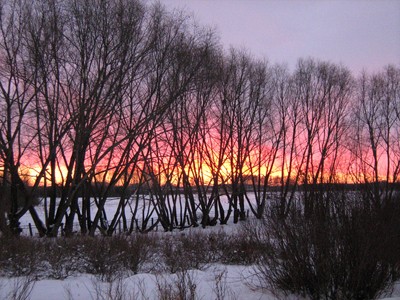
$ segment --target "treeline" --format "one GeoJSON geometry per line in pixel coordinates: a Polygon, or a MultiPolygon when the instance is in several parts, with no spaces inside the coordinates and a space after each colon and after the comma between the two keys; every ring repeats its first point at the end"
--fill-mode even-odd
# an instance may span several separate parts
{"type": "Polygon", "coordinates": [[[151,230],[150,218],[157,214],[159,224],[166,230],[191,226],[208,226],[246,219],[246,204],[255,217],[262,218],[270,195],[269,185],[278,187],[273,194],[279,215],[283,218],[287,216],[301,185],[306,210],[312,211],[317,186],[327,185],[326,194],[333,183],[363,183],[373,206],[391,197],[400,172],[400,67],[389,66],[380,72],[355,77],[343,66],[311,59],[300,60],[293,71],[255,58],[244,51],[233,49],[225,53],[213,32],[199,26],[184,14],[167,12],[160,4],[148,6],[140,1],[116,0],[96,1],[70,0],[23,1],[2,1],[0,24],[0,232],[18,234],[20,217],[30,213],[40,236],[58,236],[62,225],[66,234],[72,234],[74,223],[78,220],[81,234],[93,235],[96,230],[111,235],[121,221],[126,232],[151,230]],[[118,191],[119,205],[114,215],[108,216],[105,207],[108,197],[118,191]],[[46,212],[42,217],[34,206],[39,189],[45,195],[39,199],[46,212]],[[141,219],[140,229],[129,220],[141,219]],[[222,203],[221,195],[227,198],[227,204],[222,203]]]}

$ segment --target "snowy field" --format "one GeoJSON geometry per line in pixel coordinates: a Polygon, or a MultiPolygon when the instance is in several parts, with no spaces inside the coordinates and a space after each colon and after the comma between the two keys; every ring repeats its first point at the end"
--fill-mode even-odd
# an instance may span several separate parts
{"type": "MultiPolygon", "coordinates": [[[[177,290],[182,282],[182,276],[186,276],[185,283],[193,288],[194,299],[219,299],[260,299],[300,299],[296,296],[288,297],[277,296],[268,291],[261,291],[254,288],[253,266],[210,264],[199,270],[188,270],[185,274],[155,273],[144,272],[127,277],[120,276],[110,283],[102,281],[96,276],[88,274],[82,274],[74,275],[62,280],[48,279],[36,279],[31,282],[29,278],[12,278],[0,277],[0,299],[30,299],[34,300],[51,299],[103,299],[143,299],[147,300],[158,299],[175,299],[173,298],[162,298],[163,294],[177,290]]],[[[235,224],[231,221],[226,225],[219,225],[207,228],[206,231],[219,231],[229,234],[236,232],[240,225],[235,224]]],[[[118,200],[111,197],[106,206],[106,212],[111,218],[116,209],[118,200]]],[[[33,224],[30,215],[26,214],[20,221],[24,229],[23,235],[29,235],[28,224],[33,224]]],[[[392,293],[384,299],[400,299],[400,282],[394,288],[392,293]]],[[[163,233],[161,229],[155,235],[169,235],[180,234],[180,230],[172,233],[163,233]]],[[[38,214],[44,216],[43,207],[37,206],[38,214]]],[[[184,232],[203,230],[202,228],[188,228],[184,232]]],[[[93,205],[93,211],[97,208],[93,205]]]]}
{"type": "MultiPolygon", "coordinates": [[[[161,299],[159,284],[160,283],[174,288],[179,281],[177,275],[165,274],[158,275],[150,274],[139,274],[110,283],[102,282],[93,276],[84,274],[76,277],[71,277],[64,280],[40,280],[35,283],[29,298],[33,300],[54,299],[109,299],[109,291],[112,290],[114,295],[121,293],[125,296],[124,299],[161,299]]],[[[253,291],[247,282],[247,278],[251,271],[251,267],[217,265],[213,265],[202,271],[198,270],[187,271],[195,287],[195,291],[196,299],[276,299],[270,293],[264,292],[253,291]],[[218,284],[218,277],[222,274],[222,277],[218,284]]],[[[14,278],[8,279],[0,278],[0,299],[4,299],[12,291],[18,280],[14,278]]]]}
{"type": "MultiPolygon", "coordinates": [[[[165,298],[165,289],[170,291],[177,288],[180,281],[177,274],[162,274],[156,275],[147,273],[143,273],[126,278],[122,278],[111,283],[101,281],[94,276],[85,274],[61,280],[54,280],[46,279],[36,281],[29,285],[24,294],[23,290],[26,283],[24,278],[0,278],[0,299],[24,299],[28,300],[59,299],[73,300],[102,299],[128,299],[142,300],[171,299],[165,298]],[[17,287],[19,291],[15,293],[17,287]]],[[[225,265],[210,265],[206,270],[190,270],[186,273],[194,287],[195,299],[201,299],[205,300],[212,299],[225,300],[246,299],[251,300],[300,299],[295,296],[288,297],[276,296],[267,291],[258,291],[252,288],[251,279],[252,267],[225,265]]],[[[390,296],[382,299],[400,299],[400,284],[397,284],[390,296]]]]}
{"type": "MultiPolygon", "coordinates": [[[[28,212],[20,219],[22,231],[22,235],[28,236],[30,234],[29,227],[30,225],[34,236],[37,232],[33,221],[29,212],[28,212]]],[[[107,199],[104,210],[109,221],[112,219],[117,209],[119,202],[119,198],[111,197],[107,199]]],[[[152,205],[151,200],[147,199],[148,200],[139,200],[141,201],[138,206],[138,211],[136,217],[140,226],[142,222],[140,217],[143,213],[146,215],[150,205],[152,205]],[[142,201],[146,201],[145,205],[142,204],[142,201]]],[[[43,222],[45,214],[43,200],[41,200],[40,204],[36,207],[36,211],[43,222]]],[[[130,200],[128,205],[126,208],[128,223],[131,221],[131,218],[129,205],[133,207],[135,206],[134,200],[130,200]]],[[[221,196],[221,202],[226,212],[228,208],[229,204],[228,200],[226,196],[221,196]]],[[[97,211],[97,207],[93,199],[91,202],[91,213],[93,217],[97,211]]],[[[251,215],[249,205],[246,200],[245,205],[245,210],[251,218],[251,215]]],[[[77,232],[79,232],[79,224],[76,219],[74,227],[77,232]]],[[[155,222],[157,219],[157,215],[154,211],[152,215],[151,213],[151,217],[155,222]]],[[[176,209],[178,216],[179,216],[181,209],[177,204],[176,209]]],[[[250,200],[254,200],[254,195],[250,193],[249,198],[250,200]]],[[[228,225],[233,222],[233,214],[231,214],[231,219],[228,223],[228,225]]],[[[162,231],[161,224],[154,230],[158,230],[162,231]]],[[[211,215],[214,213],[214,207],[212,207],[210,211],[211,215]]],[[[198,214],[199,219],[202,217],[198,214]]]]}

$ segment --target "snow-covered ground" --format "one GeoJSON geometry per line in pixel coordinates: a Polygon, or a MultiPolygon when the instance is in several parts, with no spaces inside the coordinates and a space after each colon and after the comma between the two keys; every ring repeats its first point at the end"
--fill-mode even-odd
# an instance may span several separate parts
{"type": "MultiPolygon", "coordinates": [[[[0,277],[0,299],[23,299],[23,287],[29,287],[26,291],[28,295],[27,299],[37,300],[48,299],[117,299],[119,294],[125,296],[118,299],[160,299],[160,294],[167,291],[171,292],[178,287],[183,275],[165,273],[161,274],[145,273],[140,273],[129,277],[120,277],[111,283],[103,282],[95,276],[87,274],[74,275],[63,280],[45,279],[34,280],[31,284],[24,278],[10,278],[0,277]],[[13,294],[17,289],[19,294],[13,294]]],[[[278,299],[271,292],[255,290],[252,284],[252,266],[247,266],[211,264],[201,270],[190,270],[185,273],[187,286],[192,286],[198,299],[278,299]]],[[[230,222],[226,225],[219,225],[205,229],[209,231],[222,231],[230,235],[240,227],[230,222]]],[[[106,204],[106,212],[111,216],[115,211],[118,202],[111,198],[106,204]]],[[[395,286],[392,294],[388,297],[383,299],[400,299],[400,283],[395,286]]],[[[21,220],[22,225],[27,229],[28,224],[33,222],[27,213],[21,220]]],[[[37,207],[39,214],[44,215],[43,207],[37,207]]],[[[185,232],[200,230],[202,228],[189,228],[185,232]]],[[[159,232],[154,234],[172,235],[181,233],[163,233],[159,232]]],[[[299,299],[294,296],[288,299],[299,299]]],[[[29,233],[24,229],[24,235],[29,233]]]]}
{"type": "MultiPolygon", "coordinates": [[[[28,211],[20,220],[22,230],[23,228],[22,234],[26,236],[30,234],[29,223],[34,236],[37,232],[33,221],[31,216],[28,211]]],[[[104,209],[108,219],[111,220],[117,210],[119,202],[119,198],[111,197],[107,199],[104,209]]],[[[138,206],[138,212],[136,216],[140,225],[142,221],[139,216],[142,216],[142,208],[145,212],[146,216],[149,205],[152,205],[150,200],[146,199],[146,195],[145,198],[140,200],[141,201],[138,206]],[[142,204],[142,201],[147,201],[146,205],[142,204]]],[[[40,203],[36,208],[39,217],[44,221],[45,212],[44,205],[44,200],[42,199],[40,203]]],[[[226,211],[227,211],[229,204],[227,197],[223,194],[221,197],[221,203],[226,211]]],[[[95,203],[94,198],[91,201],[91,213],[93,217],[96,213],[98,208],[95,203]]],[[[129,206],[126,209],[128,222],[130,222],[131,218],[129,206]]],[[[153,218],[154,222],[157,220],[157,215],[154,210],[150,217],[153,218]]],[[[246,200],[245,205],[245,210],[250,212],[250,207],[246,200]]],[[[177,215],[179,215],[182,208],[178,205],[176,207],[177,215]]],[[[77,231],[79,231],[79,224],[77,219],[74,226],[77,231]]],[[[248,197],[255,202],[254,196],[251,192],[248,197]]],[[[132,207],[135,205],[134,200],[129,200],[132,207]]],[[[213,206],[210,211],[212,216],[214,210],[213,206]]],[[[233,218],[233,213],[230,217],[233,218]]],[[[232,223],[232,221],[227,224],[232,223]]]]}
{"type": "MultiPolygon", "coordinates": [[[[146,273],[136,275],[126,278],[122,278],[111,283],[101,281],[94,276],[85,274],[61,280],[49,280],[51,279],[38,280],[31,285],[31,290],[26,294],[27,298],[22,297],[18,298],[23,294],[12,294],[17,286],[23,287],[24,283],[24,278],[0,278],[0,299],[25,299],[35,300],[52,299],[56,300],[61,299],[71,300],[104,299],[133,299],[137,300],[142,299],[147,300],[160,299],[160,293],[170,292],[178,287],[180,281],[177,274],[161,274],[157,275],[146,273]],[[123,298],[118,298],[121,294],[123,298]]],[[[206,270],[192,270],[187,272],[186,276],[189,276],[191,281],[188,285],[194,286],[195,299],[224,299],[231,300],[235,299],[262,300],[283,299],[275,296],[267,291],[258,291],[253,289],[251,283],[251,267],[224,265],[210,265],[206,270]]],[[[381,298],[386,300],[391,299],[400,299],[400,283],[395,288],[391,297],[381,298]]],[[[294,295],[293,297],[285,297],[285,299],[300,299],[294,295]]]]}
{"type": "MultiPolygon", "coordinates": [[[[180,281],[178,274],[161,274],[157,275],[146,273],[116,280],[112,283],[103,282],[91,275],[84,274],[76,277],[70,277],[64,280],[51,280],[47,279],[38,281],[33,284],[33,288],[28,299],[36,300],[51,299],[110,299],[109,295],[117,295],[122,293],[128,299],[159,299],[162,292],[166,288],[170,290],[176,289],[180,281]]],[[[195,291],[196,299],[276,299],[270,293],[252,290],[249,280],[251,272],[251,267],[219,265],[210,265],[206,270],[190,270],[185,274],[191,281],[187,286],[193,286],[195,291]]],[[[13,291],[17,285],[23,285],[24,278],[0,278],[0,299],[6,299],[13,291]]]]}

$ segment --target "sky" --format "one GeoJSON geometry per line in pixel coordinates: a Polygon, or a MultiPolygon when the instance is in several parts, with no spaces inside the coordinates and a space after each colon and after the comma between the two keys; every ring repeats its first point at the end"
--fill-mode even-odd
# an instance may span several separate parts
{"type": "Polygon", "coordinates": [[[325,61],[342,64],[357,74],[363,70],[374,72],[382,70],[383,67],[389,64],[400,66],[400,0],[324,0],[318,1],[285,0],[159,0],[168,10],[183,10],[194,17],[199,24],[215,29],[225,50],[231,47],[246,49],[257,58],[265,58],[272,63],[286,63],[290,69],[294,68],[299,58],[306,58],[310,57],[325,61]]]}

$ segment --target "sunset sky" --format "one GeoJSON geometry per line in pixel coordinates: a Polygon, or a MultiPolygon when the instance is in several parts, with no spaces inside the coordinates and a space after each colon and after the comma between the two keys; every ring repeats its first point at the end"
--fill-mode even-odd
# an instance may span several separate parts
{"type": "Polygon", "coordinates": [[[368,71],[376,71],[390,63],[400,65],[400,1],[395,0],[391,1],[385,0],[374,1],[370,0],[294,1],[279,1],[263,0],[255,1],[233,0],[160,0],[169,9],[182,9],[193,15],[200,24],[216,29],[219,34],[221,42],[226,50],[231,45],[240,48],[247,48],[255,57],[266,58],[273,63],[287,63],[291,69],[295,66],[297,59],[301,57],[311,57],[336,63],[341,63],[348,67],[357,74],[364,68],[368,71]]]}

